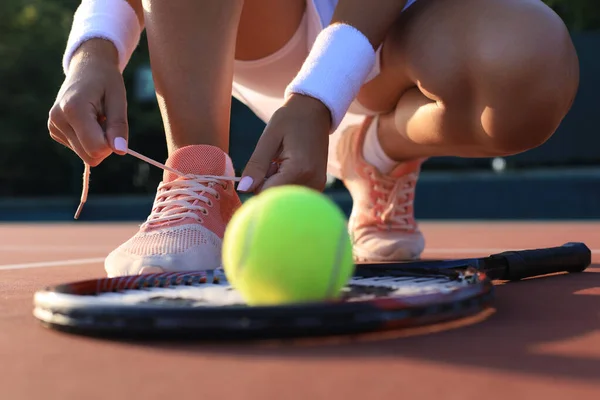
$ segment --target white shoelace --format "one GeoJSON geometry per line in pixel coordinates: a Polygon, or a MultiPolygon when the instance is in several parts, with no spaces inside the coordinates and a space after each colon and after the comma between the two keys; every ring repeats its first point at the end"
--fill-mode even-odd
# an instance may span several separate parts
{"type": "Polygon", "coordinates": [[[217,184],[223,186],[222,181],[228,179],[227,177],[209,176],[194,176],[194,180],[177,180],[170,182],[160,184],[156,196],[151,214],[143,225],[150,225],[177,221],[186,218],[191,218],[202,223],[201,217],[197,213],[199,212],[204,215],[208,214],[207,207],[211,208],[213,204],[210,198],[203,195],[207,193],[213,195],[218,201],[219,197],[219,193],[213,186],[217,184]]]}
{"type": "MultiPolygon", "coordinates": [[[[377,199],[377,204],[383,209],[376,214],[382,221],[389,220],[391,228],[408,229],[414,228],[411,223],[412,215],[408,212],[408,208],[413,205],[413,199],[414,187],[419,176],[414,173],[410,173],[398,181],[391,182],[382,182],[384,185],[374,185],[374,190],[385,195],[388,201],[377,199]]],[[[371,180],[375,180],[375,176],[371,176],[371,180]]]]}
{"type": "MultiPolygon", "coordinates": [[[[238,181],[242,178],[224,176],[204,175],[185,174],[132,150],[128,149],[126,153],[152,165],[175,174],[186,179],[160,183],[152,212],[144,224],[151,224],[182,219],[188,217],[200,220],[200,218],[196,213],[197,211],[207,215],[208,211],[202,204],[212,208],[211,200],[204,196],[205,192],[218,197],[218,193],[214,188],[214,184],[220,184],[224,181],[238,181]]],[[[74,217],[78,219],[88,196],[91,168],[88,164],[84,164],[83,184],[80,202],[74,217]]]]}

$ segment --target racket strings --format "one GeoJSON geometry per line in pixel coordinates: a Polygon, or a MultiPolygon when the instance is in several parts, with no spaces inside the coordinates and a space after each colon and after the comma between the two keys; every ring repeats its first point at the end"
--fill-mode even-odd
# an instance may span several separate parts
{"type": "MultiPolygon", "coordinates": [[[[117,301],[132,305],[170,306],[179,307],[246,306],[242,296],[229,284],[221,271],[202,271],[191,273],[167,273],[143,275],[134,277],[106,278],[100,282],[94,295],[103,301],[111,302],[117,301]]],[[[456,279],[455,274],[437,274],[431,275],[417,274],[398,276],[354,276],[341,292],[340,300],[347,303],[384,298],[406,298],[413,296],[450,293],[464,288],[479,281],[475,279],[456,279]]]]}
{"type": "Polygon", "coordinates": [[[455,291],[478,282],[476,280],[462,279],[458,279],[447,276],[439,275],[430,276],[418,275],[411,276],[400,276],[370,277],[366,278],[362,277],[357,277],[351,281],[345,290],[344,297],[346,301],[360,300],[364,300],[368,297],[413,296],[424,294],[437,293],[445,293],[455,291]]]}
{"type": "MultiPolygon", "coordinates": [[[[165,288],[183,286],[200,285],[206,283],[218,283],[222,281],[226,284],[226,279],[222,271],[214,270],[206,270],[193,273],[183,272],[148,274],[136,276],[128,276],[112,278],[105,278],[98,281],[96,293],[111,292],[126,290],[138,290],[156,288],[165,288]]],[[[445,274],[426,275],[406,272],[401,276],[390,275],[384,276],[356,276],[351,279],[349,285],[362,286],[386,286],[402,284],[410,284],[414,285],[423,284],[431,284],[455,281],[466,281],[466,275],[451,270],[451,273],[445,274]]]]}
{"type": "Polygon", "coordinates": [[[378,285],[383,286],[387,285],[410,284],[418,285],[419,284],[424,284],[446,282],[451,282],[452,280],[447,277],[443,276],[434,276],[430,277],[418,276],[407,276],[403,277],[387,277],[365,278],[358,277],[353,279],[350,284],[357,285],[378,285]]]}
{"type": "Polygon", "coordinates": [[[96,290],[93,294],[98,295],[114,292],[120,292],[130,290],[149,290],[153,288],[170,288],[182,286],[195,286],[210,282],[217,283],[220,279],[219,274],[212,271],[199,271],[194,273],[184,272],[161,273],[155,274],[147,274],[135,276],[127,276],[112,278],[106,278],[99,280],[97,285],[96,290]]]}

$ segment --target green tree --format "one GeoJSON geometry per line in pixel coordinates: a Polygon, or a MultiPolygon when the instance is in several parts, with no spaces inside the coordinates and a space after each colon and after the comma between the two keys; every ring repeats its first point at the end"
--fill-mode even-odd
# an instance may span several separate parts
{"type": "Polygon", "coordinates": [[[60,46],[64,46],[65,31],[69,29],[71,14],[67,2],[4,0],[0,3],[0,146],[2,153],[0,160],[0,195],[8,195],[26,192],[30,190],[52,191],[52,185],[65,188],[58,177],[69,173],[70,169],[69,160],[58,146],[46,146],[40,138],[48,136],[45,130],[45,120],[60,78],[60,46]],[[39,164],[51,162],[48,167],[52,175],[39,179],[41,187],[35,188],[31,174],[43,174],[46,169],[40,169],[39,164]]]}
{"type": "MultiPolygon", "coordinates": [[[[69,150],[53,142],[49,137],[46,126],[48,113],[64,77],[61,66],[61,60],[74,12],[81,0],[0,0],[0,153],[0,196],[45,195],[57,195],[74,194],[80,190],[81,161],[69,150]]],[[[160,179],[162,171],[154,167],[150,167],[134,158],[113,156],[92,171],[91,193],[125,193],[140,192],[151,193],[160,179]]],[[[129,114],[131,129],[130,143],[133,148],[153,158],[164,159],[166,153],[159,111],[155,104],[143,105],[129,98],[129,114]]],[[[596,0],[545,0],[549,5],[561,15],[571,30],[579,32],[600,29],[600,3],[596,0]]],[[[134,74],[138,66],[148,64],[147,46],[144,37],[124,75],[130,98],[133,93],[134,74]]]]}
{"type": "Polygon", "coordinates": [[[569,27],[571,31],[578,32],[592,30],[596,30],[600,28],[600,2],[596,0],[544,0],[544,2],[554,9],[563,19],[569,27]]]}
{"type": "MultiPolygon", "coordinates": [[[[80,0],[1,0],[0,5],[0,149],[0,196],[23,195],[61,195],[80,190],[81,161],[70,151],[50,139],[46,126],[49,111],[64,77],[61,65],[62,56],[72,21],[73,14],[80,0]]],[[[112,157],[92,172],[94,182],[90,192],[101,191],[114,193],[150,190],[145,185],[135,188],[134,178],[118,180],[114,177],[136,177],[138,162],[131,157],[112,157]]],[[[147,152],[159,157],[166,152],[160,135],[160,116],[155,109],[143,109],[130,99],[130,116],[132,120],[132,136],[137,148],[153,148],[147,152]],[[153,136],[152,140],[147,140],[149,135],[153,136]],[[144,144],[137,147],[137,141],[144,144]]],[[[127,85],[132,86],[133,74],[138,66],[148,62],[147,46],[141,43],[124,75],[127,85]]],[[[161,175],[154,173],[158,180],[161,175]]]]}

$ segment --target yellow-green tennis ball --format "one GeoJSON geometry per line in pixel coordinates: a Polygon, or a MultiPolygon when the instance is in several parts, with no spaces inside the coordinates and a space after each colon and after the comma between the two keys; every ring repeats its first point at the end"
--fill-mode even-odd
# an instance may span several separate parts
{"type": "Polygon", "coordinates": [[[289,185],[272,188],[250,199],[235,213],[226,230],[223,242],[223,268],[228,279],[249,305],[272,305],[329,300],[336,299],[352,275],[354,268],[351,243],[347,230],[346,217],[334,202],[320,192],[300,186],[289,185]]]}

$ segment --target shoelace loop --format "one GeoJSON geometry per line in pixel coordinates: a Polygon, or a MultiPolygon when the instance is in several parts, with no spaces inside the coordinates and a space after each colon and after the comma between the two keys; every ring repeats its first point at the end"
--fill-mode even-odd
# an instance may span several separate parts
{"type": "Polygon", "coordinates": [[[198,212],[203,215],[208,215],[208,208],[214,207],[212,201],[206,194],[212,195],[215,199],[219,199],[219,192],[215,189],[215,185],[220,185],[225,188],[221,182],[229,177],[217,176],[195,175],[193,179],[176,180],[160,184],[156,196],[151,214],[143,225],[150,225],[177,221],[186,218],[190,218],[202,223],[203,221],[198,212]]]}
{"type": "Polygon", "coordinates": [[[412,193],[418,177],[416,173],[410,173],[396,181],[388,180],[377,180],[375,174],[369,173],[372,182],[374,191],[383,195],[382,197],[377,197],[374,205],[375,207],[376,216],[380,219],[381,223],[387,228],[397,228],[401,229],[412,228],[412,215],[409,211],[413,204],[412,193]],[[385,223],[386,220],[390,222],[385,223]]]}
{"type": "MultiPolygon", "coordinates": [[[[193,219],[198,217],[192,212],[195,210],[205,213],[206,209],[202,206],[194,203],[198,201],[202,201],[206,203],[207,198],[201,194],[206,192],[215,195],[216,191],[211,187],[201,183],[218,184],[223,181],[238,181],[242,178],[222,176],[185,174],[128,148],[127,153],[139,159],[157,167],[175,174],[185,179],[161,184],[155,200],[156,205],[152,213],[146,223],[151,223],[162,222],[166,220],[170,220],[193,214],[193,219]],[[185,210],[183,212],[175,210],[175,206],[183,206],[185,210]],[[174,196],[178,196],[175,200],[174,196]]],[[[91,172],[91,167],[86,163],[84,163],[83,183],[80,203],[75,214],[74,219],[78,219],[87,200],[89,189],[89,183],[91,172]]]]}

